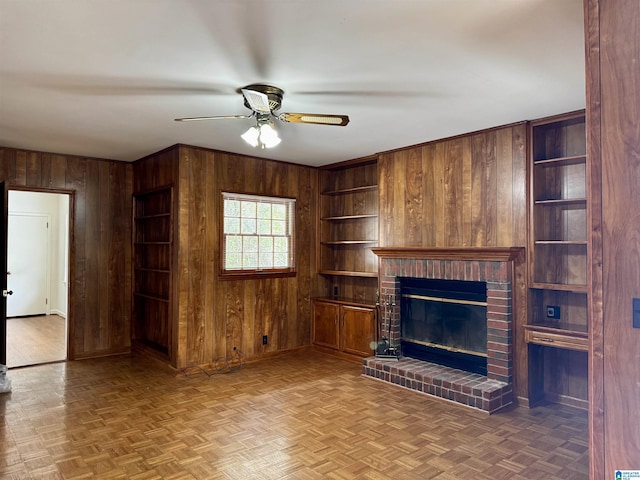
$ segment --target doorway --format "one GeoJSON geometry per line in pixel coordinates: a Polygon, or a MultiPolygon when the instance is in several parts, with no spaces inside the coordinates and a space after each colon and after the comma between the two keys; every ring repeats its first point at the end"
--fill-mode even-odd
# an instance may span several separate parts
{"type": "Polygon", "coordinates": [[[69,218],[69,194],[14,190],[9,190],[8,195],[7,268],[7,287],[12,293],[7,299],[6,345],[7,367],[12,368],[66,360],[68,332],[67,316],[68,304],[69,218]]]}

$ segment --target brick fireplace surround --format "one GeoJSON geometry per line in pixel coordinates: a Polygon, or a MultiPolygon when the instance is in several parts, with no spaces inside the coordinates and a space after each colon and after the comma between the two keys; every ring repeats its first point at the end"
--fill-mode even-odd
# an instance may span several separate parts
{"type": "Polygon", "coordinates": [[[400,289],[398,277],[461,280],[487,282],[487,377],[403,356],[400,360],[371,357],[364,359],[362,369],[363,375],[472,407],[491,413],[513,403],[513,318],[512,286],[514,274],[514,262],[521,257],[522,248],[427,248],[373,248],[380,261],[380,291],[381,313],[378,326],[380,332],[391,332],[391,345],[400,345],[400,289]],[[385,307],[384,302],[390,298],[395,298],[395,306],[385,307]]]}

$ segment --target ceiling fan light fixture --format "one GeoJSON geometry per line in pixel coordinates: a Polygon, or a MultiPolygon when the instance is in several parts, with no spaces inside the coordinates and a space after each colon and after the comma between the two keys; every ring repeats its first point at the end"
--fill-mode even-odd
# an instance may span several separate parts
{"type": "Polygon", "coordinates": [[[250,127],[245,133],[241,135],[241,138],[250,145],[254,147],[258,147],[258,141],[260,134],[260,130],[256,127],[250,127]]]}
{"type": "Polygon", "coordinates": [[[260,130],[259,141],[263,149],[264,148],[272,148],[278,145],[282,141],[278,136],[277,131],[269,124],[267,123],[260,126],[260,130]]]}
{"type": "Polygon", "coordinates": [[[247,142],[250,146],[256,147],[260,146],[262,149],[267,148],[272,148],[278,145],[281,141],[276,131],[270,122],[262,122],[258,121],[258,125],[250,128],[240,137],[247,142]]]}

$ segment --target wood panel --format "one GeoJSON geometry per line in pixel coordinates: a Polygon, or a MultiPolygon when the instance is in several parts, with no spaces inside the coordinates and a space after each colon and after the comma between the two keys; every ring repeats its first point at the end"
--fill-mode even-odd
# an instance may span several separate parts
{"type": "Polygon", "coordinates": [[[4,180],[8,187],[46,192],[71,194],[70,276],[68,318],[70,332],[69,359],[129,351],[130,346],[130,323],[132,280],[131,273],[131,196],[133,176],[132,166],[126,163],[61,154],[37,152],[0,147],[0,181],[4,180]]]}
{"type": "Polygon", "coordinates": [[[632,327],[632,298],[640,298],[640,212],[635,206],[640,204],[640,132],[637,121],[640,111],[640,69],[638,63],[640,56],[640,10],[636,0],[599,0],[599,18],[590,18],[591,23],[599,20],[600,36],[600,104],[592,104],[595,98],[590,98],[590,106],[600,112],[602,184],[602,236],[604,364],[604,436],[605,454],[604,471],[606,475],[617,469],[637,469],[640,449],[640,421],[637,416],[629,413],[640,411],[640,370],[638,366],[638,346],[640,342],[640,329],[632,327]]]}
{"type": "Polygon", "coordinates": [[[249,359],[309,345],[311,332],[311,280],[315,273],[315,230],[317,183],[317,172],[314,168],[184,146],[179,146],[179,244],[178,249],[179,263],[177,283],[179,293],[178,322],[186,352],[177,355],[175,366],[180,367],[192,364],[210,364],[221,358],[230,358],[235,354],[234,347],[249,359]],[[297,273],[296,277],[234,280],[220,280],[218,273],[220,269],[219,220],[221,191],[292,197],[296,197],[296,243],[297,273]],[[262,345],[262,335],[268,335],[268,345],[262,345]]]}
{"type": "Polygon", "coordinates": [[[379,161],[380,246],[463,247],[526,246],[526,232],[521,229],[526,223],[526,184],[524,180],[526,169],[526,157],[524,149],[525,124],[519,124],[422,145],[382,154],[379,161]],[[417,225],[428,225],[419,233],[417,225]]]}

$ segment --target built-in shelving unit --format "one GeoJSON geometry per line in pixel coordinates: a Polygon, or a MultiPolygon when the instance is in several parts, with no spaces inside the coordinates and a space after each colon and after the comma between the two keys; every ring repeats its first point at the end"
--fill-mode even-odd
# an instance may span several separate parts
{"type": "Polygon", "coordinates": [[[170,186],[149,191],[134,193],[134,233],[133,248],[134,254],[134,306],[132,326],[132,338],[163,353],[168,355],[170,328],[172,269],[173,230],[172,207],[172,189],[170,186]]]}
{"type": "Polygon", "coordinates": [[[377,160],[373,158],[362,161],[347,162],[326,167],[320,170],[319,229],[320,234],[318,266],[319,273],[324,277],[323,296],[338,296],[352,298],[356,301],[367,301],[374,302],[377,288],[378,266],[378,259],[370,250],[378,244],[378,205],[377,160]]]}
{"type": "Polygon", "coordinates": [[[545,399],[586,407],[587,374],[586,353],[589,348],[587,308],[587,246],[586,137],[584,112],[575,112],[570,114],[543,119],[531,123],[530,130],[531,149],[530,154],[530,246],[529,250],[530,272],[530,306],[529,321],[525,328],[525,339],[529,346],[530,398],[533,404],[545,399]]]}
{"type": "Polygon", "coordinates": [[[378,245],[378,205],[377,158],[370,158],[365,160],[345,162],[324,167],[319,171],[319,246],[318,250],[319,296],[313,300],[313,342],[316,347],[344,356],[357,358],[373,354],[370,345],[375,338],[377,316],[376,301],[378,286],[378,258],[370,249],[378,245]]]}

